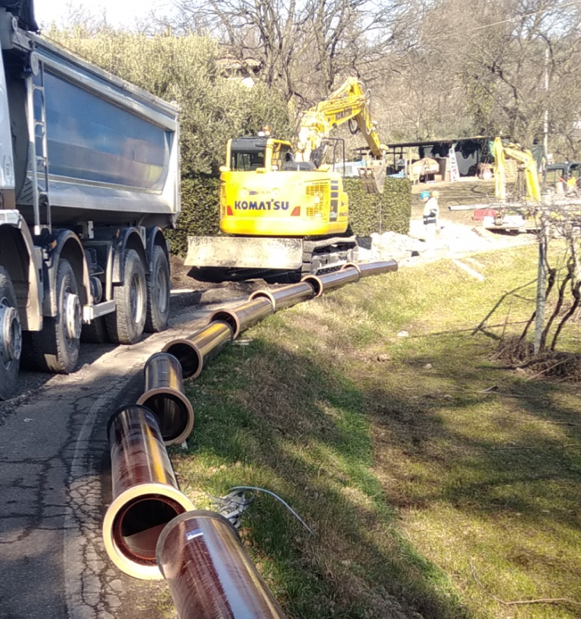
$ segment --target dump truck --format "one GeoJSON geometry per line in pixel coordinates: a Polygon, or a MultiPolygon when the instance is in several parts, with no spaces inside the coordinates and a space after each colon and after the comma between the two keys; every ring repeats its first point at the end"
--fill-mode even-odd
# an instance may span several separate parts
{"type": "Polygon", "coordinates": [[[77,365],[81,340],[134,344],[144,332],[165,330],[168,321],[170,280],[168,249],[163,230],[173,225],[180,209],[178,137],[178,108],[100,69],[42,38],[37,32],[31,0],[0,0],[0,398],[7,399],[14,392],[21,360],[43,371],[72,373],[77,365]]]}

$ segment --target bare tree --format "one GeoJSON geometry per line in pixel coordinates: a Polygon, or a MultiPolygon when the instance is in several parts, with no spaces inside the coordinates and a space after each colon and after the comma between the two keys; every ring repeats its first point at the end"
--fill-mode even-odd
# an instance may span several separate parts
{"type": "Polygon", "coordinates": [[[477,19],[468,28],[469,41],[463,73],[463,77],[474,121],[489,135],[503,133],[530,147],[535,139],[541,139],[549,119],[556,123],[556,109],[552,104],[552,94],[564,90],[570,92],[572,85],[562,73],[563,63],[579,55],[581,41],[578,35],[580,23],[576,3],[566,0],[488,0],[488,2],[467,2],[477,19]]]}
{"type": "Polygon", "coordinates": [[[181,30],[198,28],[201,23],[206,25],[241,63],[257,59],[260,64],[258,77],[267,84],[280,90],[285,99],[302,108],[329,94],[347,74],[365,78],[364,70],[395,44],[409,4],[401,0],[381,0],[373,2],[369,0],[209,0],[203,3],[198,0],[176,0],[180,20],[174,25],[181,30]]]}

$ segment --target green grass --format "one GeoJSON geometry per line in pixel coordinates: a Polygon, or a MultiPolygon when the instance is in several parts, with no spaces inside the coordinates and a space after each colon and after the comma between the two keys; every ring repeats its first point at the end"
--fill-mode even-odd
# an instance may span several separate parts
{"type": "MultiPolygon", "coordinates": [[[[245,334],[249,346],[234,345],[213,361],[198,380],[187,385],[197,416],[189,451],[171,453],[183,489],[200,508],[212,507],[209,495],[222,495],[235,485],[261,486],[284,497],[316,533],[312,537],[277,501],[259,494],[245,516],[242,532],[244,544],[289,618],[300,618],[431,618],[572,618],[581,615],[581,607],[566,603],[505,606],[492,597],[507,601],[564,597],[581,602],[581,471],[579,386],[530,378],[524,373],[504,369],[489,360],[501,333],[517,334],[530,314],[534,289],[521,290],[519,298],[508,299],[478,335],[471,332],[503,293],[534,279],[537,263],[533,247],[474,257],[485,281],[474,280],[447,260],[370,279],[275,315],[245,334]]],[[[563,348],[579,353],[574,323],[563,336],[563,348]]]]}

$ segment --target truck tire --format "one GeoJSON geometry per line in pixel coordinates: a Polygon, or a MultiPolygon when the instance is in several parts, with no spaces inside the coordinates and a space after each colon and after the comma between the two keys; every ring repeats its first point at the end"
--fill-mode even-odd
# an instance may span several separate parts
{"type": "Polygon", "coordinates": [[[73,372],[77,365],[80,347],[81,323],[81,308],[79,300],[77,282],[71,265],[67,259],[59,259],[56,288],[57,312],[56,317],[45,317],[42,331],[31,333],[30,341],[32,346],[32,352],[35,364],[41,371],[68,374],[73,372]]]}
{"type": "Polygon", "coordinates": [[[111,342],[107,329],[106,321],[104,316],[96,317],[90,324],[83,324],[81,334],[81,341],[91,343],[102,344],[111,342]]]}
{"type": "Polygon", "coordinates": [[[155,246],[153,250],[153,257],[150,275],[147,279],[147,314],[145,326],[145,331],[151,333],[164,331],[167,328],[170,310],[170,274],[169,265],[166,254],[160,246],[155,246]]]}
{"type": "Polygon", "coordinates": [[[4,268],[0,266],[0,326],[3,330],[8,341],[0,342],[0,399],[5,400],[11,397],[16,387],[22,346],[22,333],[20,320],[18,314],[16,298],[10,278],[4,268]]]}
{"type": "Polygon", "coordinates": [[[119,344],[132,344],[138,341],[144,332],[147,310],[147,286],[144,266],[136,250],[130,249],[125,251],[124,262],[124,271],[123,285],[117,285],[114,289],[114,299],[116,303],[116,311],[106,315],[107,330],[112,341],[119,344]]]}

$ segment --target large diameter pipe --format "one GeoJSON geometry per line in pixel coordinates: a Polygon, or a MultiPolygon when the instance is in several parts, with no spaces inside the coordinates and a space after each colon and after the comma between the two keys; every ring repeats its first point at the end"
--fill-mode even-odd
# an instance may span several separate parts
{"type": "Polygon", "coordinates": [[[165,345],[162,351],[170,354],[177,358],[181,365],[184,378],[197,378],[202,371],[203,367],[227,345],[233,340],[233,329],[227,321],[215,320],[203,329],[188,337],[174,340],[165,345]]]}
{"type": "Polygon", "coordinates": [[[273,290],[259,290],[254,292],[250,295],[249,300],[263,297],[269,299],[273,307],[275,312],[292,306],[298,303],[312,299],[315,293],[313,286],[307,282],[301,282],[273,290]]]}
{"type": "Polygon", "coordinates": [[[386,261],[382,261],[367,263],[347,264],[342,268],[347,268],[351,266],[355,267],[359,270],[361,277],[374,276],[383,273],[390,272],[394,272],[398,270],[398,263],[394,260],[388,260],[386,261]]]}
{"type": "Polygon", "coordinates": [[[183,443],[191,433],[194,423],[194,411],[191,403],[185,394],[183,385],[182,368],[179,360],[174,356],[165,352],[158,352],[151,356],[146,363],[144,370],[145,391],[138,400],[137,404],[147,407],[156,414],[161,432],[165,445],[178,444],[183,443]]]}
{"type": "Polygon", "coordinates": [[[158,579],[162,577],[156,562],[156,544],[162,529],[176,516],[193,509],[192,503],[179,489],[163,440],[155,414],[144,406],[130,405],[117,410],[109,420],[107,431],[110,445],[111,461],[112,492],[113,500],[106,513],[103,524],[103,535],[105,548],[111,560],[122,572],[141,579],[158,579]]]}
{"type": "Polygon", "coordinates": [[[218,320],[226,322],[232,327],[234,340],[244,330],[253,326],[274,312],[274,307],[269,298],[260,297],[252,300],[230,309],[223,309],[217,310],[210,315],[210,322],[218,320]]]}
{"type": "Polygon", "coordinates": [[[174,518],[165,528],[159,538],[157,546],[157,559],[159,567],[167,582],[180,619],[284,619],[284,615],[251,560],[246,553],[234,528],[228,520],[215,512],[203,511],[193,511],[174,518]]]}
{"type": "Polygon", "coordinates": [[[360,275],[359,271],[354,264],[348,268],[320,275],[306,275],[301,280],[312,285],[315,291],[315,297],[318,297],[325,293],[343,286],[347,284],[359,281],[360,275]]]}

